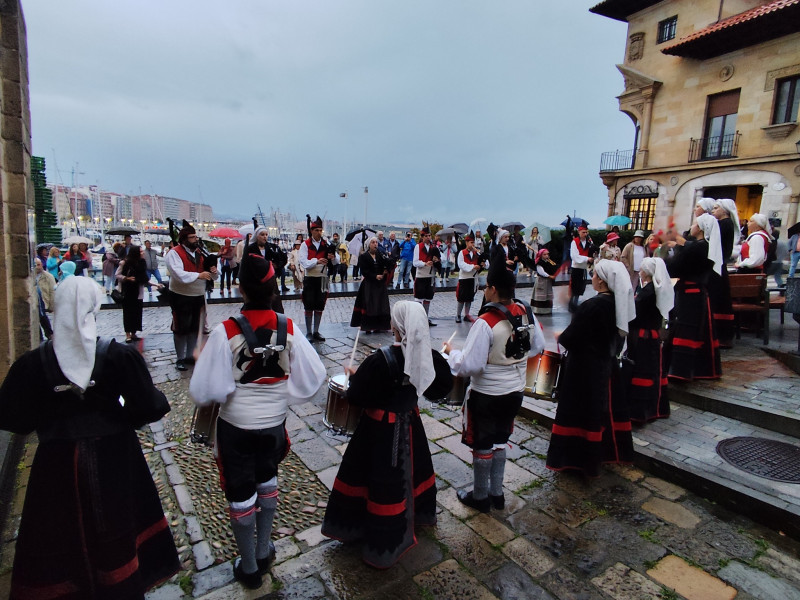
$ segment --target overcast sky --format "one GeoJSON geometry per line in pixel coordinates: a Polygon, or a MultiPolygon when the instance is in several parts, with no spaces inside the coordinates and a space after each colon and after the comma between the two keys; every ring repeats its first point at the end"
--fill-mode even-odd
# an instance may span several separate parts
{"type": "Polygon", "coordinates": [[[369,187],[369,220],[456,222],[478,218],[556,224],[573,211],[597,225],[606,217],[607,193],[597,174],[602,151],[633,148],[633,123],[617,109],[624,82],[614,65],[623,61],[626,25],[587,12],[598,0],[547,2],[527,0],[282,0],[58,0],[23,0],[28,38],[33,153],[46,158],[48,181],[55,182],[71,184],[73,167],[77,184],[94,184],[119,193],[154,193],[210,204],[217,214],[250,217],[257,206],[333,218],[364,219],[364,185],[369,187]],[[347,207],[338,194],[349,192],[347,207]]]}

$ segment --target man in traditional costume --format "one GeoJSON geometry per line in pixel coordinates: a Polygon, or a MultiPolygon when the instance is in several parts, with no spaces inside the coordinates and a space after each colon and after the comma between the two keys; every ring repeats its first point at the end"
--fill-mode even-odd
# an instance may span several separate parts
{"type": "Polygon", "coordinates": [[[476,291],[476,287],[475,283],[477,274],[480,269],[480,256],[475,247],[475,235],[471,232],[465,236],[465,240],[466,248],[456,254],[456,263],[459,273],[456,291],[457,308],[456,323],[462,323],[462,310],[465,310],[464,320],[468,322],[473,322],[473,318],[470,314],[470,308],[475,296],[476,291]]]}
{"type": "MultiPolygon", "coordinates": [[[[415,299],[422,304],[426,314],[429,314],[429,308],[435,292],[435,272],[436,264],[440,263],[440,251],[431,242],[430,230],[424,226],[420,231],[421,239],[419,244],[415,246],[412,264],[416,269],[413,293],[415,299]]],[[[429,318],[429,326],[437,326],[429,318]]]]}
{"type": "Polygon", "coordinates": [[[199,240],[195,229],[185,220],[178,236],[178,245],[169,251],[164,259],[169,275],[170,303],[173,317],[172,324],[173,337],[177,357],[176,368],[181,371],[186,371],[189,364],[194,364],[194,353],[201,324],[201,319],[205,306],[206,282],[216,280],[218,276],[216,266],[205,271],[203,254],[199,250],[199,240]]]}
{"type": "Polygon", "coordinates": [[[230,523],[240,555],[234,563],[234,577],[248,588],[258,589],[275,556],[275,548],[270,540],[278,499],[277,466],[288,453],[289,441],[285,426],[288,400],[312,397],[325,379],[326,371],[318,355],[302,335],[296,335],[294,322],[271,309],[272,297],[276,292],[275,271],[271,263],[256,254],[245,254],[240,265],[239,280],[244,305],[240,317],[226,320],[213,329],[199,358],[189,386],[190,395],[199,406],[215,402],[221,404],[216,433],[216,454],[223,490],[229,503],[230,523]]]}
{"type": "Polygon", "coordinates": [[[63,598],[143,598],[146,591],[181,570],[178,555],[135,430],[160,419],[171,409],[164,395],[154,386],[143,357],[131,346],[119,344],[111,338],[97,338],[96,316],[102,303],[102,288],[86,277],[68,277],[56,288],[53,341],[22,355],[11,367],[0,390],[0,428],[22,435],[37,431],[38,446],[31,470],[15,549],[10,598],[22,599],[63,598]]]}
{"type": "Polygon", "coordinates": [[[313,222],[307,214],[307,223],[310,237],[304,241],[300,249],[300,262],[305,270],[304,286],[302,293],[302,297],[305,314],[306,334],[308,340],[319,341],[326,341],[319,331],[322,314],[325,308],[328,294],[328,281],[333,269],[339,264],[339,256],[335,248],[329,245],[322,237],[323,226],[322,220],[318,215],[313,222]]]}
{"type": "Polygon", "coordinates": [[[500,255],[491,262],[484,294],[487,300],[484,310],[471,328],[462,351],[454,350],[447,342],[444,349],[453,375],[471,378],[464,405],[464,428],[461,441],[472,449],[474,486],[471,491],[459,490],[457,496],[462,503],[483,512],[488,512],[492,506],[500,510],[504,508],[503,480],[506,460],[506,445],[512,432],[515,417],[521,407],[526,376],[527,358],[541,352],[545,346],[544,336],[541,328],[525,303],[513,299],[515,282],[514,274],[508,268],[500,255]]]}
{"type": "Polygon", "coordinates": [[[594,263],[593,252],[593,243],[588,234],[588,228],[584,225],[578,226],[578,237],[572,240],[570,247],[571,270],[570,285],[570,296],[568,307],[571,312],[574,312],[577,308],[580,296],[585,292],[586,284],[586,277],[589,266],[594,263]]]}
{"type": "Polygon", "coordinates": [[[446,362],[440,353],[432,349],[426,314],[417,302],[399,301],[393,307],[390,316],[396,344],[386,346],[367,357],[356,371],[351,371],[347,395],[350,403],[364,408],[364,412],[343,456],[327,506],[321,530],[323,535],[346,542],[364,541],[362,557],[367,564],[382,569],[389,568],[408,550],[416,544],[415,526],[436,524],[436,483],[428,441],[419,413],[418,398],[424,394],[428,398],[443,398],[449,393],[453,380],[446,362]]]}

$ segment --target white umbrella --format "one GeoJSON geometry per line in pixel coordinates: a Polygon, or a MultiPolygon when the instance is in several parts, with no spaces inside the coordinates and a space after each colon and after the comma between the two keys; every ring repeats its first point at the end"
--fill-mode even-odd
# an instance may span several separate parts
{"type": "Polygon", "coordinates": [[[486,233],[486,228],[489,224],[489,220],[485,218],[477,218],[470,223],[470,228],[473,232],[479,230],[483,233],[486,233]]]}
{"type": "Polygon", "coordinates": [[[534,227],[538,228],[539,232],[539,236],[543,244],[545,244],[551,241],[551,231],[550,227],[549,227],[537,222],[535,222],[525,228],[524,232],[526,237],[530,236],[531,232],[534,227]]]}
{"type": "Polygon", "coordinates": [[[83,236],[77,235],[73,235],[63,240],[62,244],[63,243],[67,245],[85,243],[89,246],[93,245],[93,241],[83,236]]]}

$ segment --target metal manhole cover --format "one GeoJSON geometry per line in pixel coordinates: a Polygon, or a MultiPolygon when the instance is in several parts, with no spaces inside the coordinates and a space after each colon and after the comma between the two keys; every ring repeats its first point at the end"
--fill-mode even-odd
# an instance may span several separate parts
{"type": "Polygon", "coordinates": [[[753,437],[736,437],[720,441],[716,448],[717,453],[727,462],[737,468],[762,478],[789,483],[800,483],[800,447],[780,441],[753,437]]]}

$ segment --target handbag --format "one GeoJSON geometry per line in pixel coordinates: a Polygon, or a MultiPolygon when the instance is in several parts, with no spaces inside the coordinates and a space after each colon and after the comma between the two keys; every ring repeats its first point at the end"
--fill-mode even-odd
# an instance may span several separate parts
{"type": "Polygon", "coordinates": [[[121,285],[118,285],[112,289],[110,295],[113,301],[117,303],[121,303],[124,299],[124,294],[121,289],[121,285]]]}

